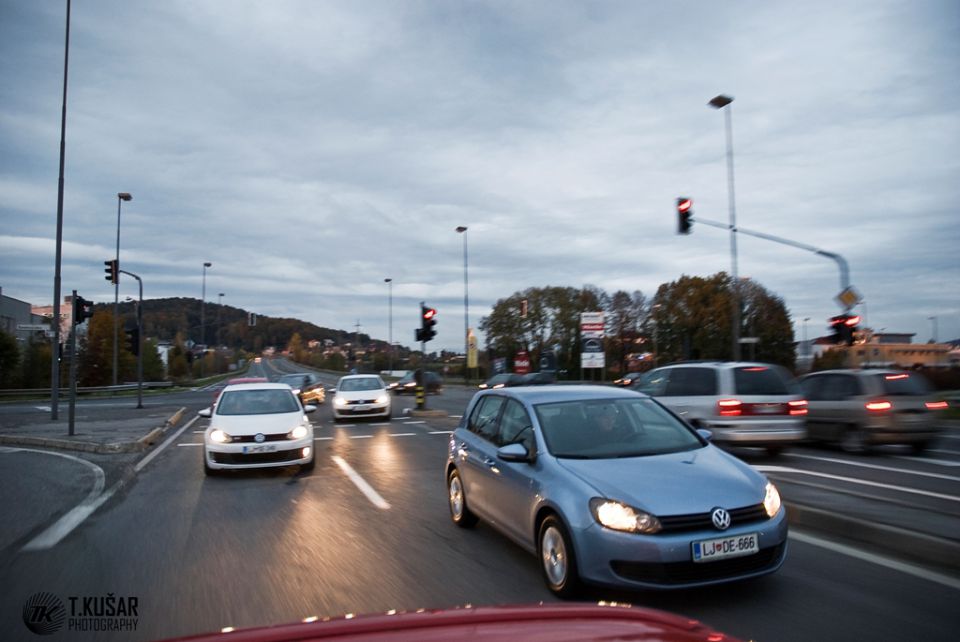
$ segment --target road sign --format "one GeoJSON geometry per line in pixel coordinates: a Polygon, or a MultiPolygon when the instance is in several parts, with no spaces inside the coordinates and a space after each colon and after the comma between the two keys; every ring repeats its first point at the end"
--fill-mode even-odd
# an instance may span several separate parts
{"type": "Polygon", "coordinates": [[[604,334],[604,314],[601,310],[600,312],[587,312],[581,313],[581,338],[603,338],[604,334]]]}
{"type": "Polygon", "coordinates": [[[856,290],[854,286],[848,286],[835,297],[835,299],[845,310],[849,310],[862,301],[860,293],[856,290]]]}
{"type": "Polygon", "coordinates": [[[18,324],[17,327],[18,330],[46,331],[50,329],[50,326],[46,324],[18,324]]]}
{"type": "Polygon", "coordinates": [[[514,361],[514,372],[518,374],[525,374],[529,373],[531,364],[529,354],[525,351],[519,351],[516,355],[514,361]]]}

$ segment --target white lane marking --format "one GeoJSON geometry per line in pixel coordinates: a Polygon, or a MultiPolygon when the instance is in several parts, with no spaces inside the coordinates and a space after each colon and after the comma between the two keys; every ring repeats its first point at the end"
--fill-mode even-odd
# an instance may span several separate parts
{"type": "Polygon", "coordinates": [[[432,431],[428,434],[434,435],[438,435],[443,434],[447,435],[452,434],[452,431],[432,431]]]}
{"type": "Polygon", "coordinates": [[[404,424],[407,425],[424,424],[427,422],[425,421],[420,420],[418,421],[405,421],[404,424]]]}
{"type": "Polygon", "coordinates": [[[943,439],[960,440],[960,436],[952,435],[945,435],[941,434],[940,436],[939,434],[939,438],[943,439]]]}
{"type": "Polygon", "coordinates": [[[927,452],[942,453],[947,454],[960,455],[960,451],[943,449],[932,449],[927,452]]]}
{"type": "Polygon", "coordinates": [[[921,495],[949,501],[960,502],[960,497],[905,487],[836,475],[779,466],[756,465],[753,467],[762,472],[780,473],[806,475],[836,480],[856,484],[888,489],[913,494],[921,495]]]}
{"type": "Polygon", "coordinates": [[[462,418],[462,415],[447,415],[451,418],[462,418]]]}
{"type": "Polygon", "coordinates": [[[389,433],[390,438],[391,437],[399,437],[416,436],[419,434],[417,433],[389,433]]]}
{"type": "Polygon", "coordinates": [[[168,446],[179,438],[181,434],[192,426],[200,417],[196,415],[169,438],[136,464],[134,468],[138,473],[168,446]]]}
{"type": "Polygon", "coordinates": [[[35,406],[34,408],[40,411],[45,412],[52,412],[52,410],[50,406],[35,406]]]}
{"type": "MultiPolygon", "coordinates": [[[[960,467],[960,462],[947,461],[915,456],[893,456],[896,458],[905,460],[925,463],[949,467],[960,467]]],[[[954,480],[958,478],[950,478],[954,480]]]]}
{"type": "Polygon", "coordinates": [[[80,463],[92,471],[94,475],[94,484],[86,498],[46,529],[26,544],[20,551],[30,551],[50,549],[67,535],[101,504],[113,492],[103,493],[105,478],[104,471],[98,466],[86,460],[67,454],[30,449],[14,448],[3,448],[0,452],[14,452],[21,451],[38,453],[62,457],[80,463]]]}
{"type": "Polygon", "coordinates": [[[316,437],[315,436],[314,441],[321,441],[332,440],[335,438],[333,437],[316,437]]]}
{"type": "Polygon", "coordinates": [[[203,430],[195,430],[191,432],[194,434],[203,434],[207,431],[203,430]]]}
{"type": "Polygon", "coordinates": [[[350,435],[349,439],[363,439],[372,438],[375,436],[371,435],[350,435]]]}
{"type": "MultiPolygon", "coordinates": [[[[835,463],[852,466],[905,474],[942,479],[953,481],[960,481],[960,477],[920,471],[885,466],[855,461],[833,458],[790,453],[784,453],[784,456],[788,457],[835,463]]],[[[921,458],[903,457],[897,457],[899,458],[918,461],[936,461],[934,460],[925,460],[921,458]]],[[[948,464],[951,465],[960,465],[960,464],[948,464]]]]}
{"type": "Polygon", "coordinates": [[[792,529],[789,533],[789,538],[808,544],[826,549],[878,565],[923,579],[940,584],[947,587],[960,590],[960,580],[916,566],[857,549],[843,544],[826,540],[792,529]]]}
{"type": "Polygon", "coordinates": [[[202,442],[198,443],[194,443],[190,442],[192,443],[180,443],[176,445],[179,447],[192,447],[201,446],[205,445],[202,442]]]}
{"type": "Polygon", "coordinates": [[[373,427],[390,427],[390,423],[372,423],[374,424],[369,424],[373,427]]]}
{"type": "Polygon", "coordinates": [[[345,460],[338,456],[332,456],[333,460],[354,484],[377,508],[384,509],[390,509],[389,503],[372,488],[345,460]]]}

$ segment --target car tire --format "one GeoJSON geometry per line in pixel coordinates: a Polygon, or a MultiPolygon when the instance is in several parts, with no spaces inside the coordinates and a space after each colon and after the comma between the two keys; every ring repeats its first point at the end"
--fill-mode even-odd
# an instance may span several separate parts
{"type": "Polygon", "coordinates": [[[538,555],[542,575],[549,590],[557,596],[564,599],[570,599],[576,597],[580,588],[580,583],[575,554],[571,540],[561,520],[556,515],[550,515],[541,524],[538,536],[538,555]]]}
{"type": "Polygon", "coordinates": [[[478,518],[468,507],[463,484],[458,471],[454,468],[448,476],[448,503],[452,520],[458,527],[465,528],[470,528],[476,525],[478,518]]]}
{"type": "Polygon", "coordinates": [[[843,451],[852,454],[864,454],[868,452],[868,443],[864,431],[859,427],[855,423],[847,426],[845,431],[841,439],[840,445],[843,451]]]}
{"type": "Polygon", "coordinates": [[[911,443],[911,447],[913,454],[918,455],[924,454],[928,450],[931,445],[929,441],[920,441],[911,443]]]}
{"type": "Polygon", "coordinates": [[[766,451],[769,457],[777,457],[781,455],[784,449],[784,446],[767,446],[766,451]]]}

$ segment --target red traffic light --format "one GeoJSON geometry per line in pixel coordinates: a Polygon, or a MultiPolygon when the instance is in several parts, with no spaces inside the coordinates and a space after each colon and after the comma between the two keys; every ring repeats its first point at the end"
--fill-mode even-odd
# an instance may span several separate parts
{"type": "Polygon", "coordinates": [[[847,316],[843,322],[848,326],[853,327],[857,326],[861,320],[859,316],[847,316]]]}
{"type": "Polygon", "coordinates": [[[437,312],[434,308],[428,308],[423,311],[423,318],[427,320],[431,320],[436,316],[437,312]]]}
{"type": "Polygon", "coordinates": [[[684,213],[689,212],[692,207],[692,199],[685,198],[678,199],[677,207],[679,212],[684,213]]]}

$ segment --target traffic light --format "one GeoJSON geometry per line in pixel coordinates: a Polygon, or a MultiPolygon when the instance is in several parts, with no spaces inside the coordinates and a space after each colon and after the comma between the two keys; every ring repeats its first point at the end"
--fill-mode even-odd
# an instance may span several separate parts
{"type": "Polygon", "coordinates": [[[678,234],[689,234],[692,226],[691,217],[693,213],[692,206],[692,199],[684,197],[677,197],[677,204],[678,226],[678,234]]]}
{"type": "Polygon", "coordinates": [[[436,336],[436,332],[433,328],[436,324],[435,318],[437,314],[436,310],[421,303],[421,327],[416,336],[417,340],[423,342],[430,341],[436,336]]]}
{"type": "Polygon", "coordinates": [[[854,334],[857,330],[860,322],[860,317],[855,315],[842,314],[831,318],[829,322],[833,332],[832,339],[835,343],[850,346],[854,344],[854,334]]]}
{"type": "Polygon", "coordinates": [[[140,346],[139,327],[133,327],[125,330],[127,342],[127,348],[134,356],[138,356],[140,351],[140,346]]]}
{"type": "Polygon", "coordinates": [[[114,284],[118,284],[119,278],[119,267],[118,260],[109,260],[104,262],[106,267],[104,271],[106,275],[104,278],[114,284]]]}
{"type": "Polygon", "coordinates": [[[78,325],[82,323],[93,316],[93,302],[85,300],[85,299],[79,296],[75,296],[73,300],[73,308],[72,321],[74,325],[78,325]]]}

